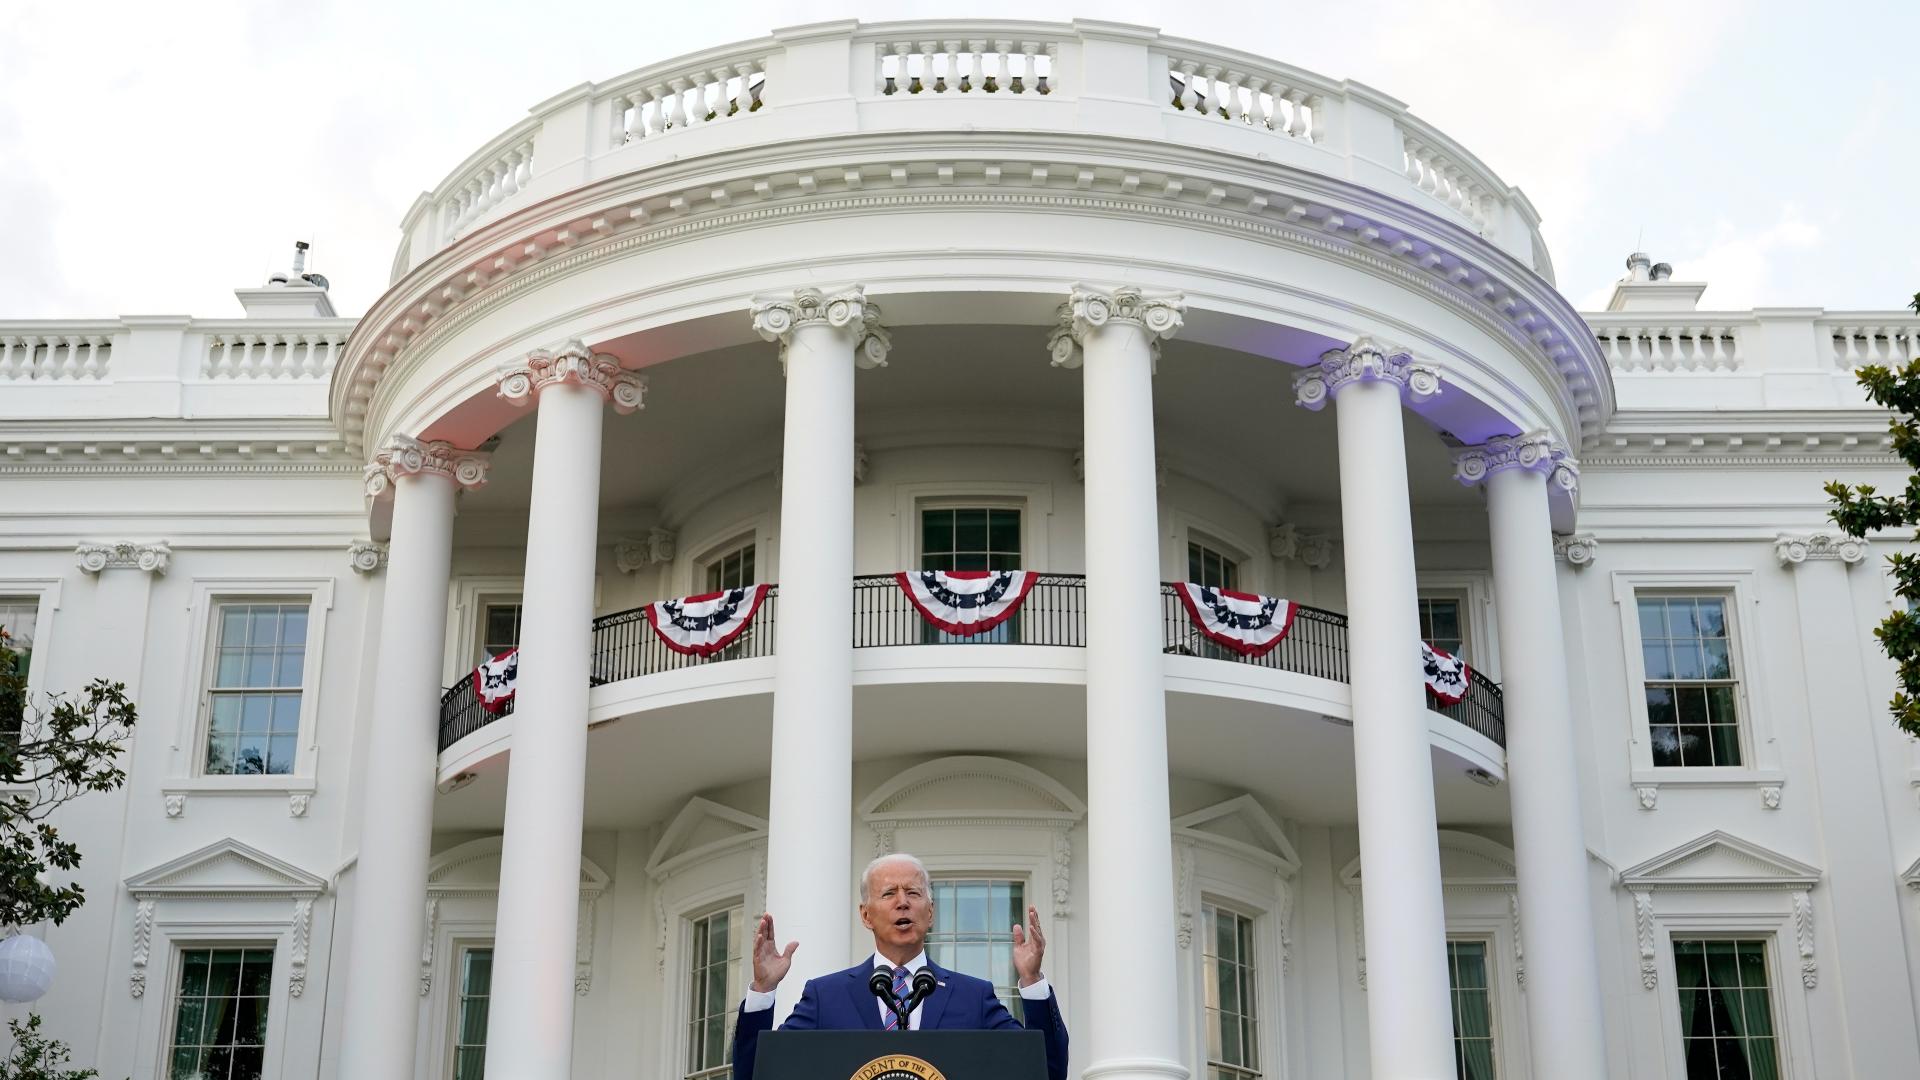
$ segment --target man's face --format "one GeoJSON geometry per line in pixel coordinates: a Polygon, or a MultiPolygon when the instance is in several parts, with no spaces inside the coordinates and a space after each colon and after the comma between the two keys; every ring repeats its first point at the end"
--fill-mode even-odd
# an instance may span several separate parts
{"type": "Polygon", "coordinates": [[[867,898],[860,906],[862,922],[873,934],[877,951],[900,954],[899,959],[903,962],[922,948],[933,921],[933,906],[920,876],[912,864],[902,861],[885,863],[874,870],[871,876],[867,898]]]}

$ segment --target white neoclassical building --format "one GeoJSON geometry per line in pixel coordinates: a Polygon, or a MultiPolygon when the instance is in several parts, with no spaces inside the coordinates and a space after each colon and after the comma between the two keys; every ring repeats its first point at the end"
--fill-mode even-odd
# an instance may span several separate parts
{"type": "Polygon", "coordinates": [[[1920,1077],[1920,752],[1883,713],[1895,679],[1870,630],[1893,605],[1881,542],[1845,542],[1826,524],[1823,481],[1905,482],[1851,369],[1915,355],[1920,321],[1895,312],[1699,311],[1702,289],[1635,255],[1606,312],[1578,313],[1558,291],[1533,206],[1455,141],[1370,87],[1139,27],[1087,22],[810,24],[563,90],[458,165],[408,212],[388,291],[358,320],[335,317],[323,283],[294,272],[237,294],[246,316],[0,322],[0,619],[28,650],[36,693],[121,679],[141,709],[124,791],[75,801],[57,821],[84,849],[85,908],[44,936],[60,967],[37,1012],[106,1077],[603,1080],[723,1077],[750,920],[770,909],[808,976],[864,955],[852,903],[857,872],[875,852],[913,851],[932,868],[935,960],[1009,985],[1011,913],[1037,906],[1079,1076],[1094,1080],[1920,1077]],[[1034,570],[1023,606],[991,631],[961,636],[925,618],[895,572],[1034,570]],[[1176,595],[1183,582],[1295,603],[1287,637],[1252,659],[1203,632],[1176,595]],[[741,635],[704,657],[671,648],[649,604],[772,584],[741,635]],[[1448,705],[1425,689],[1418,640],[1470,665],[1464,696],[1448,705]],[[476,664],[520,648],[511,708],[478,692],[476,664]]]}

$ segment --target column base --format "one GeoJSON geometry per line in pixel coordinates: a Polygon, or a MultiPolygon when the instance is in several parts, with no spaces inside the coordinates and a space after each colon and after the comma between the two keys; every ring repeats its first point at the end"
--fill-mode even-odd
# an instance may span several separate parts
{"type": "Polygon", "coordinates": [[[1109,1058],[1084,1067],[1080,1073],[1082,1080],[1188,1080],[1190,1073],[1186,1066],[1171,1060],[1151,1058],[1109,1058]]]}

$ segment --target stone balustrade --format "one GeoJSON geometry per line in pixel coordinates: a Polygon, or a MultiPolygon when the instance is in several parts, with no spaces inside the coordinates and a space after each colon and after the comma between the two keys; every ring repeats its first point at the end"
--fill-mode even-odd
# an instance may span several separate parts
{"type": "Polygon", "coordinates": [[[1425,206],[1483,236],[1551,279],[1532,206],[1468,152],[1388,96],[1351,81],[1335,80],[1235,50],[1108,23],[929,20],[891,23],[824,23],[775,31],[769,37],[681,57],[557,95],[470,157],[418,201],[402,225],[406,236],[394,262],[394,280],[487,223],[595,181],[719,153],[869,132],[1008,131],[1094,135],[1204,147],[1340,178],[1425,206]]]}
{"type": "Polygon", "coordinates": [[[0,383],[96,382],[107,377],[111,362],[113,321],[100,321],[76,324],[0,324],[0,383]]]}
{"type": "Polygon", "coordinates": [[[201,377],[207,379],[324,381],[330,376],[347,336],[346,329],[310,330],[259,330],[243,324],[230,329],[207,328],[206,347],[200,370],[201,377]]]}
{"type": "Polygon", "coordinates": [[[1700,380],[1695,392],[1704,408],[1776,407],[1790,403],[1802,408],[1860,408],[1869,404],[1851,372],[1868,364],[1901,365],[1920,358],[1920,317],[1898,312],[1826,312],[1817,308],[1762,308],[1735,312],[1610,311],[1585,314],[1611,367],[1620,409],[1671,408],[1675,381],[1700,380]]]}

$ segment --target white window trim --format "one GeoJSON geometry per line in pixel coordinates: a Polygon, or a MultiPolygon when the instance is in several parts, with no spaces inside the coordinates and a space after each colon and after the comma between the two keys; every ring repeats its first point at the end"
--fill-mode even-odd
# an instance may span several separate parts
{"type": "Polygon", "coordinates": [[[1475,572],[1419,570],[1417,574],[1417,597],[1427,599],[1454,599],[1460,601],[1465,659],[1472,667],[1498,683],[1500,677],[1497,626],[1493,611],[1492,583],[1488,574],[1475,572]]]}
{"type": "Polygon", "coordinates": [[[321,695],[326,644],[327,617],[333,605],[334,578],[195,577],[192,582],[188,619],[188,677],[171,744],[172,766],[163,791],[168,796],[197,792],[240,794],[312,793],[315,789],[321,695]],[[209,775],[202,772],[210,712],[210,688],[216,654],[213,640],[218,631],[215,615],[219,605],[230,602],[305,598],[309,608],[296,756],[291,774],[268,776],[209,775]]]}
{"type": "MultiPolygon", "coordinates": [[[[436,1075],[452,1080],[455,1064],[454,1050],[459,1031],[459,1009],[462,989],[461,976],[462,959],[469,950],[479,948],[494,949],[493,924],[471,919],[450,920],[439,931],[444,934],[444,954],[450,959],[447,979],[439,980],[441,991],[429,997],[435,999],[445,998],[436,1014],[442,1018],[443,1035],[436,1053],[438,1060],[430,1064],[437,1066],[437,1070],[422,1075],[436,1075]]],[[[489,1000],[492,996],[490,981],[489,1000]]]]}
{"type": "Polygon", "coordinates": [[[1811,1046],[1811,1023],[1806,995],[1787,960],[1783,943],[1793,941],[1792,916],[1725,910],[1656,914],[1653,919],[1660,990],[1658,995],[1660,1042],[1668,1076],[1686,1077],[1683,1034],[1679,1029],[1679,995],[1673,945],[1675,939],[1760,939],[1765,940],[1775,1024],[1775,1039],[1783,1078],[1816,1075],[1804,1048],[1811,1046]]]}
{"type": "MultiPolygon", "coordinates": [[[[742,932],[746,939],[741,946],[741,986],[747,988],[752,977],[750,948],[757,908],[747,902],[751,886],[744,880],[715,885],[696,891],[673,890],[676,894],[669,903],[672,914],[663,966],[663,985],[668,996],[664,1012],[670,1019],[672,1037],[662,1041],[672,1054],[660,1076],[678,1078],[687,1076],[688,1039],[691,1014],[687,980],[691,970],[693,920],[736,906],[743,910],[742,932]]],[[[729,1007],[736,1010],[741,1002],[733,1001],[729,1007]]]]}
{"type": "Polygon", "coordinates": [[[1778,787],[1785,782],[1771,708],[1774,695],[1769,687],[1757,612],[1758,599],[1752,570],[1686,571],[1615,571],[1611,575],[1626,674],[1628,732],[1631,784],[1641,791],[1642,806],[1653,801],[1659,788],[1778,787]],[[1727,767],[1654,766],[1651,755],[1650,724],[1644,689],[1647,679],[1642,655],[1637,600],[1641,593],[1688,594],[1721,594],[1729,597],[1731,648],[1742,719],[1742,738],[1746,764],[1727,767]]]}
{"type": "Polygon", "coordinates": [[[1165,578],[1169,581],[1186,581],[1189,544],[1198,543],[1229,558],[1235,563],[1240,591],[1266,594],[1270,588],[1271,557],[1255,557],[1256,552],[1265,553],[1265,546],[1252,544],[1250,538],[1211,520],[1177,509],[1167,509],[1165,513],[1169,523],[1168,537],[1173,549],[1170,554],[1176,567],[1175,572],[1165,578]]]}
{"type": "Polygon", "coordinates": [[[272,947],[274,954],[268,1007],[269,1019],[265,1046],[263,1076],[282,1076],[289,1027],[288,1018],[292,1000],[287,991],[288,956],[287,925],[284,921],[165,918],[154,918],[152,953],[158,959],[137,1009],[139,1034],[138,1045],[145,1047],[153,1068],[146,1074],[157,1077],[168,1075],[177,1014],[178,987],[183,951],[204,948],[272,947]]]}
{"type": "MultiPolygon", "coordinates": [[[[47,691],[52,653],[54,616],[60,605],[62,580],[58,578],[0,577],[0,596],[25,598],[33,597],[37,605],[33,633],[33,648],[35,659],[29,670],[27,681],[27,707],[31,711],[47,691]]],[[[0,794],[28,790],[23,786],[0,786],[0,794]]]]}
{"type": "Polygon", "coordinates": [[[1447,940],[1485,943],[1496,1073],[1502,1079],[1528,1076],[1528,1047],[1524,1037],[1525,1023],[1523,987],[1514,962],[1517,929],[1509,912],[1494,913],[1492,907],[1511,904],[1512,893],[1482,897],[1462,895],[1456,890],[1444,893],[1447,910],[1445,922],[1447,940]]]}
{"type": "Polygon", "coordinates": [[[491,602],[519,602],[523,596],[524,580],[521,575],[455,577],[450,588],[446,623],[447,631],[442,686],[450,686],[473,671],[472,654],[479,643],[484,604],[491,602]]]}
{"type": "Polygon", "coordinates": [[[754,548],[756,582],[771,582],[776,579],[771,573],[772,519],[770,514],[762,513],[732,522],[723,527],[709,530],[684,548],[690,553],[676,573],[675,582],[678,596],[695,595],[706,592],[706,575],[708,567],[716,560],[743,547],[754,548]]]}
{"type": "Polygon", "coordinates": [[[956,507],[1008,508],[1021,510],[1022,568],[1048,574],[1061,571],[1050,558],[1049,539],[1053,509],[1052,484],[1040,483],[986,482],[930,482],[895,485],[896,544],[893,565],[883,568],[889,571],[910,569],[920,566],[920,510],[956,507]]]}

